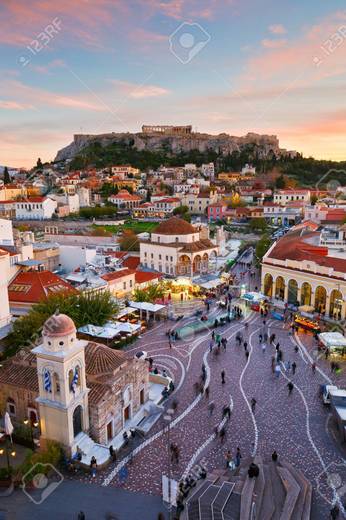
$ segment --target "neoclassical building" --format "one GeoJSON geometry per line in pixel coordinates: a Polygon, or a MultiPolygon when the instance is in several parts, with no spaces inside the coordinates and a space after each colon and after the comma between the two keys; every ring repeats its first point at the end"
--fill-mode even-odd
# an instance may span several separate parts
{"type": "Polygon", "coordinates": [[[218,253],[218,247],[211,241],[207,235],[207,228],[201,229],[192,225],[183,219],[176,217],[172,217],[158,225],[152,233],[149,240],[142,240],[140,244],[140,261],[143,266],[173,276],[191,276],[198,274],[206,273],[213,270],[212,264],[218,253]]]}
{"type": "Polygon", "coordinates": [[[261,280],[262,292],[271,298],[294,304],[311,306],[317,312],[323,313],[328,317],[340,320],[346,319],[346,257],[345,252],[339,252],[320,245],[320,232],[313,232],[299,229],[288,234],[276,242],[272,246],[264,256],[262,262],[262,276],[261,280]]]}
{"type": "Polygon", "coordinates": [[[0,393],[14,424],[21,424],[28,418],[32,424],[39,423],[42,443],[49,439],[60,442],[68,453],[75,453],[77,446],[86,447],[92,451],[93,441],[104,446],[110,444],[113,438],[123,430],[132,418],[143,410],[149,398],[149,376],[147,363],[100,344],[77,339],[74,322],[67,315],[54,315],[46,323],[43,329],[42,343],[30,351],[22,350],[12,358],[4,362],[0,370],[0,393]]]}

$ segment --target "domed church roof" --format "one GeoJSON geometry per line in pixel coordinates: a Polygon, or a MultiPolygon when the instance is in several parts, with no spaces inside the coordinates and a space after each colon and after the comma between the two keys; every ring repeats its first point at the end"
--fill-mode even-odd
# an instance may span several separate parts
{"type": "Polygon", "coordinates": [[[152,232],[156,234],[169,235],[186,235],[195,233],[199,232],[192,225],[183,219],[178,217],[174,216],[163,222],[158,225],[152,232]]]}
{"type": "Polygon", "coordinates": [[[76,333],[76,328],[74,323],[72,319],[68,316],[64,314],[54,314],[44,323],[42,335],[45,336],[52,337],[50,338],[67,336],[71,334],[76,333]]]}

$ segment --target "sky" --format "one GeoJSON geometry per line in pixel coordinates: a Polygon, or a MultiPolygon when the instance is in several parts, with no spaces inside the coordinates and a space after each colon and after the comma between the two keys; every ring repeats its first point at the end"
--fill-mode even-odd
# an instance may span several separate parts
{"type": "Polygon", "coordinates": [[[143,124],[190,124],[200,133],[243,135],[250,132],[278,135],[281,147],[318,158],[346,160],[346,8],[344,0],[317,1],[312,0],[149,0],[22,0],[0,0],[0,164],[15,167],[32,167],[39,156],[44,162],[53,160],[58,150],[70,143],[75,133],[138,132],[143,124]]]}

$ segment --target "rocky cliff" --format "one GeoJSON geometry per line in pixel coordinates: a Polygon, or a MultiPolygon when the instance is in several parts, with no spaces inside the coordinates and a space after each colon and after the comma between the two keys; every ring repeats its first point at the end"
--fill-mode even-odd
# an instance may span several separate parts
{"type": "Polygon", "coordinates": [[[132,146],[138,150],[159,151],[163,149],[169,153],[189,152],[193,150],[197,150],[201,152],[212,150],[221,155],[226,155],[235,151],[240,151],[249,145],[256,145],[260,155],[265,156],[271,152],[278,156],[284,151],[279,148],[279,139],[274,135],[263,135],[251,133],[241,137],[231,136],[227,134],[212,135],[201,133],[193,133],[189,135],[176,135],[172,136],[164,135],[151,134],[142,133],[110,133],[97,135],[75,134],[73,142],[58,152],[55,161],[60,161],[73,158],[81,153],[83,149],[91,144],[98,143],[102,146],[106,146],[118,142],[122,142],[132,146]]]}

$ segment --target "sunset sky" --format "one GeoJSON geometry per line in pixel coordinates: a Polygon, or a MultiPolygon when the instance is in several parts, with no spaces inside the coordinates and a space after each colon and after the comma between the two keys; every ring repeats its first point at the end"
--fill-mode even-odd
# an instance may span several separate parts
{"type": "Polygon", "coordinates": [[[346,9],[344,0],[318,2],[311,0],[115,0],[2,0],[0,7],[0,165],[31,167],[39,156],[44,160],[53,160],[58,149],[68,144],[75,133],[93,133],[139,131],[142,124],[192,124],[197,131],[238,135],[254,132],[278,135],[281,146],[321,158],[346,160],[346,9]]]}

